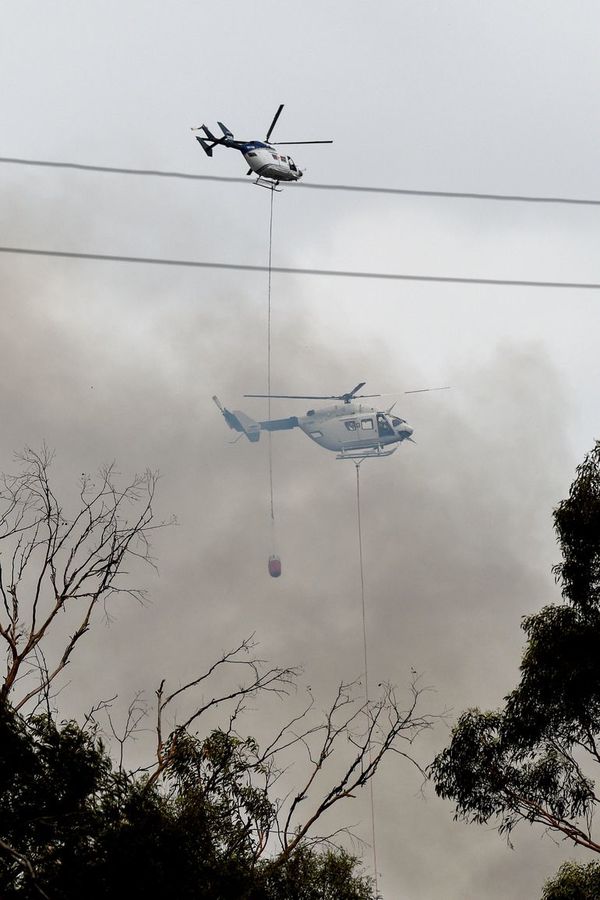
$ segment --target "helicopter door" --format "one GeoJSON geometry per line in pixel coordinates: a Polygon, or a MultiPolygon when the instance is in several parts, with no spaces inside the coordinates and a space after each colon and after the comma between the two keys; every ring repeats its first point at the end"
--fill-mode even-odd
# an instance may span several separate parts
{"type": "Polygon", "coordinates": [[[377,421],[378,433],[380,437],[386,437],[395,435],[393,429],[383,414],[379,413],[377,416],[377,421]]]}

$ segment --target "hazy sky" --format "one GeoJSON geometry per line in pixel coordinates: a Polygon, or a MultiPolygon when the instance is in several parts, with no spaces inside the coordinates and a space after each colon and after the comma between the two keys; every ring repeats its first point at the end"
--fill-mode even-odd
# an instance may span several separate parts
{"type": "MultiPolygon", "coordinates": [[[[597,42],[600,16],[596,2],[487,2],[237,2],[5,2],[0,40],[2,156],[242,176],[242,156],[226,149],[207,159],[188,127],[222,120],[241,138],[261,138],[280,102],[287,104],[274,138],[334,138],[332,147],[295,147],[306,180],[420,189],[600,198],[597,42]]],[[[300,664],[323,705],[339,677],[354,678],[363,670],[353,468],[296,433],[274,435],[277,536],[284,576],[270,580],[266,443],[228,445],[231,436],[210,397],[262,417],[265,404],[240,397],[264,389],[266,376],[266,279],[265,275],[0,256],[2,416],[0,469],[12,469],[12,451],[45,442],[56,450],[57,487],[70,494],[79,475],[115,458],[121,472],[161,469],[157,511],[180,522],[156,540],[160,575],[147,574],[149,606],[116,605],[110,627],[100,619],[73,664],[61,699],[65,715],[118,691],[124,703],[138,689],[150,696],[163,675],[176,684],[253,631],[274,663],[300,664]]],[[[549,568],[558,558],[551,526],[551,509],[567,492],[576,465],[598,436],[600,296],[591,292],[275,276],[273,280],[273,388],[280,393],[338,393],[364,380],[373,393],[452,384],[452,392],[401,397],[396,408],[414,426],[416,443],[362,467],[363,519],[371,680],[407,684],[413,666],[435,690],[423,704],[436,709],[497,705],[515,683],[522,644],[520,617],[559,597],[549,568]]],[[[600,209],[333,193],[289,188],[275,197],[274,264],[481,277],[599,281],[600,209]]],[[[170,181],[1,165],[0,245],[264,264],[267,256],[269,194],[249,185],[170,181]]],[[[492,830],[453,824],[451,809],[399,761],[390,759],[375,787],[380,885],[386,900],[532,899],[570,850],[533,831],[517,832],[513,851],[492,830]]],[[[367,797],[339,811],[365,840],[369,834],[367,797]]],[[[283,710],[267,704],[247,719],[248,732],[265,734],[283,710]]],[[[448,739],[442,724],[420,746],[425,761],[448,739]]],[[[280,401],[273,415],[302,414],[307,404],[280,401]]]]}

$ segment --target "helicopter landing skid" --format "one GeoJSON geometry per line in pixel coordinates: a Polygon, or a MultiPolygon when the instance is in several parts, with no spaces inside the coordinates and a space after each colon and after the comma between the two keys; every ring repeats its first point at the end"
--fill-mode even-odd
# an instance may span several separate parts
{"type": "Polygon", "coordinates": [[[358,449],[346,451],[341,451],[335,458],[339,460],[360,460],[370,458],[380,458],[387,457],[393,454],[398,449],[396,445],[390,449],[383,449],[382,447],[368,448],[362,450],[358,449]]]}
{"type": "Polygon", "coordinates": [[[254,184],[271,190],[272,191],[282,192],[282,189],[278,187],[279,182],[275,182],[262,178],[260,175],[255,182],[254,180],[254,184]]]}

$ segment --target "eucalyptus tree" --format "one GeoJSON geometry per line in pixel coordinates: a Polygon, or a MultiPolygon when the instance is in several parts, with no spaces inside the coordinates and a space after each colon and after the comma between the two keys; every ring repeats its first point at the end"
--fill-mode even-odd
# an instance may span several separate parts
{"type": "MultiPolygon", "coordinates": [[[[600,798],[597,786],[600,752],[600,441],[576,470],[569,496],[554,510],[554,525],[563,560],[553,569],[565,602],[546,606],[522,622],[527,641],[520,668],[520,680],[501,709],[492,711],[467,710],[459,717],[448,746],[436,757],[431,769],[437,793],[454,801],[456,818],[480,824],[494,823],[508,838],[519,823],[538,825],[594,853],[600,853],[600,837],[594,829],[594,815],[600,798]]],[[[574,879],[579,871],[582,884],[598,871],[572,865],[558,880],[574,879]]],[[[546,893],[546,898],[588,898],[588,893],[546,893]]]]}

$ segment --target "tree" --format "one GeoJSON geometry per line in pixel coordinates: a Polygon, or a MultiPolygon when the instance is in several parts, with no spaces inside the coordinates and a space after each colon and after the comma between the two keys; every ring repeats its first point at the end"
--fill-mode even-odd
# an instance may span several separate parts
{"type": "Polygon", "coordinates": [[[50,480],[52,454],[45,448],[40,452],[28,449],[18,458],[22,468],[16,475],[3,475],[0,480],[0,583],[0,636],[6,647],[7,667],[0,688],[0,701],[10,700],[15,709],[21,709],[31,700],[49,691],[52,684],[69,663],[75,647],[88,630],[94,611],[114,595],[123,594],[142,600],[145,592],[120,582],[126,561],[136,559],[150,564],[149,537],[151,530],[162,525],[153,524],[152,504],[158,476],[148,471],[123,486],[118,485],[113,465],[102,469],[95,479],[83,473],[79,486],[79,509],[69,518],[55,495],[50,480]],[[49,631],[58,632],[61,624],[58,618],[63,612],[75,628],[71,635],[64,635],[62,652],[49,663],[42,650],[49,631]]]}
{"type": "Polygon", "coordinates": [[[4,706],[0,714],[0,819],[3,828],[0,843],[0,895],[4,898],[88,898],[92,900],[114,896],[177,897],[186,900],[293,900],[373,900],[371,880],[356,871],[357,859],[338,849],[319,853],[305,845],[279,866],[268,860],[256,865],[253,842],[243,826],[240,810],[254,816],[269,815],[269,802],[260,791],[248,790],[230,802],[247,753],[255,750],[217,731],[196,747],[179,747],[175,789],[165,795],[143,777],[115,768],[96,734],[84,731],[71,721],[58,726],[45,714],[24,719],[4,706]],[[203,772],[196,772],[199,752],[204,756],[203,772]]]}
{"type": "Polygon", "coordinates": [[[561,866],[555,877],[548,881],[544,887],[542,900],[597,900],[600,895],[600,864],[593,862],[583,865],[571,862],[567,862],[561,866]]]}
{"type": "Polygon", "coordinates": [[[113,467],[103,469],[97,479],[81,476],[78,508],[70,515],[57,498],[50,482],[51,454],[27,450],[19,474],[4,477],[0,494],[0,637],[6,646],[6,669],[0,689],[0,896],[103,897],[125,894],[247,900],[374,900],[372,880],[358,872],[358,860],[339,845],[346,828],[323,829],[329,810],[350,799],[374,777],[385,755],[395,754],[417,765],[411,747],[422,730],[431,727],[435,718],[418,710],[423,690],[415,676],[404,707],[391,684],[382,683],[380,697],[364,700],[360,681],[341,682],[329,706],[320,712],[309,687],[304,704],[280,724],[262,749],[240,727],[249,699],[286,698],[298,689],[298,668],[273,666],[258,657],[252,636],[219,656],[193,679],[171,691],[162,679],[153,706],[136,695],[120,730],[114,722],[110,702],[99,701],[82,723],[56,721],[51,692],[91,624],[94,611],[116,594],[144,598],[144,590],[130,585],[125,561],[152,563],[149,538],[155,527],[152,505],[157,477],[148,472],[122,487],[113,467]],[[124,746],[151,713],[154,717],[155,748],[145,766],[131,773],[124,765],[124,746]],[[226,724],[207,733],[199,732],[208,712],[219,708],[226,724]],[[63,638],[62,650],[50,661],[45,650],[48,634],[63,638]],[[66,634],[65,618],[75,629],[66,634]]]}
{"type": "MultiPolygon", "coordinates": [[[[175,694],[165,695],[163,682],[157,692],[157,748],[155,761],[132,773],[110,757],[102,740],[100,718],[111,709],[102,703],[88,713],[83,729],[74,722],[56,723],[50,714],[22,716],[3,702],[0,706],[0,893],[2,897],[100,898],[131,893],[151,898],[168,896],[203,900],[375,900],[372,880],[359,871],[359,860],[336,843],[342,828],[328,834],[314,834],[314,826],[332,806],[352,796],[373,777],[384,755],[391,749],[410,759],[406,748],[431,721],[415,712],[421,690],[414,684],[409,708],[402,713],[389,685],[375,704],[357,698],[358,684],[341,686],[324,718],[311,721],[312,696],[302,711],[280,727],[262,751],[252,737],[242,737],[234,726],[243,711],[243,701],[265,691],[284,695],[293,684],[294,671],[269,667],[251,655],[253,645],[248,641],[224,655],[178,694],[201,685],[210,692],[209,679],[227,665],[244,666],[250,674],[235,690],[200,704],[183,724],[162,735],[161,717],[175,694]],[[308,763],[299,787],[281,799],[273,791],[298,748],[305,749],[308,763]],[[226,729],[216,728],[203,738],[189,728],[205,711],[228,701],[235,703],[226,729]],[[326,774],[336,750],[335,775],[326,774]],[[352,749],[346,757],[337,747],[342,742],[352,749]],[[308,810],[300,817],[301,803],[308,810]]],[[[143,709],[135,700],[123,732],[119,732],[121,745],[137,729],[143,709]]]]}
{"type": "MultiPolygon", "coordinates": [[[[593,813],[598,802],[595,781],[600,756],[600,534],[600,441],[578,468],[569,495],[554,511],[554,524],[563,559],[554,569],[565,603],[547,606],[522,621],[527,641],[520,669],[520,681],[501,710],[486,713],[474,708],[462,714],[454,728],[449,746],[438,755],[431,768],[437,794],[455,802],[455,817],[478,823],[496,822],[500,832],[509,836],[519,822],[537,823],[587,849],[600,853],[600,845],[592,830],[593,813]]],[[[580,872],[582,884],[598,872],[573,866],[560,872],[556,885],[580,872]]],[[[587,893],[560,894],[547,885],[548,898],[588,897],[587,893]]]]}

